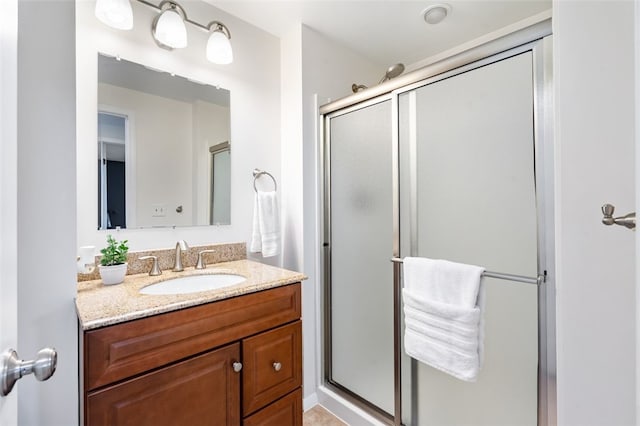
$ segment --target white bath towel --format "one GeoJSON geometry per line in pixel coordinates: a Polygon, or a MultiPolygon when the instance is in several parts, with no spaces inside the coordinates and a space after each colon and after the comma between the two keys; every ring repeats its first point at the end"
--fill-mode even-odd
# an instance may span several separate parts
{"type": "Polygon", "coordinates": [[[484,268],[445,261],[420,258],[404,258],[404,284],[403,295],[405,319],[405,352],[415,359],[465,381],[475,381],[483,361],[483,325],[484,293],[481,279],[484,268]]]}
{"type": "Polygon", "coordinates": [[[254,253],[261,252],[263,257],[270,257],[279,254],[280,250],[280,220],[277,195],[275,191],[264,192],[259,190],[254,197],[254,208],[252,237],[250,247],[250,251],[254,253]]]}
{"type": "Polygon", "coordinates": [[[409,289],[418,294],[421,299],[462,307],[472,308],[476,306],[481,276],[484,271],[481,267],[442,260],[437,260],[425,258],[408,257],[403,260],[404,287],[409,289]]]}

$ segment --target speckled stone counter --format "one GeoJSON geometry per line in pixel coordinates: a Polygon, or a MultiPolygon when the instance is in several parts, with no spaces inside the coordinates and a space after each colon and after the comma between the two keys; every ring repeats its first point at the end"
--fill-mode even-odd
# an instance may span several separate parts
{"type": "Polygon", "coordinates": [[[304,274],[247,260],[240,260],[209,265],[206,269],[198,270],[190,268],[182,272],[165,271],[159,276],[151,276],[147,274],[127,275],[123,284],[104,286],[100,280],[79,282],[76,303],[76,307],[80,324],[83,330],[88,330],[193,306],[302,281],[307,278],[304,274]],[[236,285],[220,289],[187,294],[171,295],[145,295],[138,293],[141,288],[169,279],[192,275],[215,274],[217,273],[236,274],[246,277],[246,281],[236,285]]]}

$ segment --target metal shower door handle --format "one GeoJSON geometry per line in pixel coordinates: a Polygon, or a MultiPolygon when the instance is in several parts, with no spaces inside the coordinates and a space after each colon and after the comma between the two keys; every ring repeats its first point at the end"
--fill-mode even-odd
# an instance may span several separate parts
{"type": "Polygon", "coordinates": [[[55,349],[51,348],[44,348],[38,352],[35,359],[28,361],[20,360],[16,351],[12,349],[5,350],[0,356],[0,396],[5,396],[10,393],[17,380],[28,374],[33,374],[38,381],[44,381],[50,378],[54,374],[57,364],[57,353],[55,349]]]}

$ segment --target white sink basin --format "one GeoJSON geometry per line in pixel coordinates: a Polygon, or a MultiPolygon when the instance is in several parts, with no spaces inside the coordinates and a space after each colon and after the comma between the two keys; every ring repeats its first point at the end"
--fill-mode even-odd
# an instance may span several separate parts
{"type": "Polygon", "coordinates": [[[139,293],[150,295],[161,295],[184,294],[220,289],[238,284],[243,282],[247,279],[243,276],[232,274],[210,274],[208,275],[197,275],[181,277],[164,281],[142,288],[139,293]]]}

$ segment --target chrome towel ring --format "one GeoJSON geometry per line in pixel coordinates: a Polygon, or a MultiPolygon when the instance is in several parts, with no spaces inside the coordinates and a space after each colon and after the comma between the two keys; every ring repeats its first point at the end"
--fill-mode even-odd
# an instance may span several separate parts
{"type": "Polygon", "coordinates": [[[254,181],[253,182],[254,190],[257,194],[258,190],[256,186],[256,181],[260,176],[265,175],[269,176],[272,180],[274,185],[274,191],[277,191],[277,184],[276,180],[273,175],[265,171],[256,168],[256,169],[253,170],[254,181]]]}

